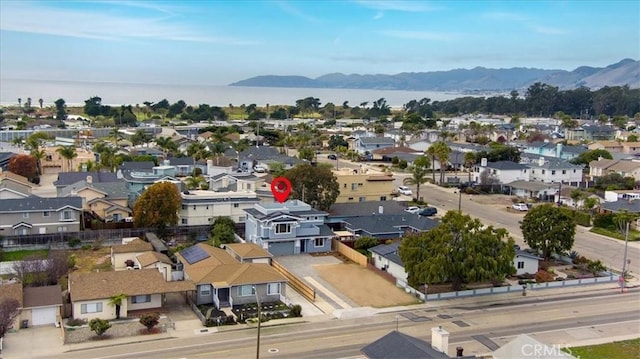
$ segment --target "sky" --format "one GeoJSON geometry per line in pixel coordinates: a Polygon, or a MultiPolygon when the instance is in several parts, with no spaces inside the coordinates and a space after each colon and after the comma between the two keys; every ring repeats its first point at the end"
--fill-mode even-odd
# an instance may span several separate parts
{"type": "Polygon", "coordinates": [[[328,73],[363,74],[395,74],[403,72],[425,72],[477,67],[498,68],[526,67],[572,70],[580,66],[604,67],[626,58],[640,59],[640,1],[367,1],[66,1],[34,1],[0,0],[0,78],[195,85],[225,85],[258,75],[296,75],[314,78],[328,73]]]}

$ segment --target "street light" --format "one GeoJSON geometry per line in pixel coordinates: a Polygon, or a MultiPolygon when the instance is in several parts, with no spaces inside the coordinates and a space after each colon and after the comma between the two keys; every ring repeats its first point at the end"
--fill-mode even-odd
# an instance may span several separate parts
{"type": "Polygon", "coordinates": [[[257,287],[253,285],[253,290],[255,295],[257,306],[257,317],[258,315],[257,332],[256,353],[256,359],[260,359],[260,341],[261,319],[261,307],[259,297],[257,291],[257,287]]]}

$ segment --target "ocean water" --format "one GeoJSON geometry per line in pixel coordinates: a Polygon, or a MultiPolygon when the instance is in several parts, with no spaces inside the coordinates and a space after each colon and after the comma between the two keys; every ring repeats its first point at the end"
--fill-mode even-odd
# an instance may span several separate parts
{"type": "Polygon", "coordinates": [[[384,97],[390,107],[398,108],[412,100],[428,98],[434,101],[443,101],[463,96],[462,94],[452,93],[421,91],[341,89],[276,88],[193,85],[173,85],[85,82],[8,79],[0,79],[0,105],[16,105],[20,97],[23,104],[29,96],[34,105],[38,107],[38,99],[42,98],[45,106],[50,105],[60,97],[69,105],[84,105],[84,101],[94,96],[100,96],[104,105],[138,104],[142,105],[144,101],[157,102],[165,98],[171,103],[183,100],[189,105],[208,104],[214,106],[227,106],[231,103],[235,106],[254,104],[259,106],[272,105],[295,105],[296,100],[312,96],[320,99],[322,105],[331,102],[337,105],[342,105],[344,101],[349,101],[349,106],[353,107],[367,101],[371,107],[372,102],[384,97]]]}

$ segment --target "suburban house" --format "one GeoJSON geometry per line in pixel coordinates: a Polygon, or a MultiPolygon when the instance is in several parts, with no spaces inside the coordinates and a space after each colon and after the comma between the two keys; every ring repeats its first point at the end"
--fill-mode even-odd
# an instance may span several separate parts
{"type": "Polygon", "coordinates": [[[604,200],[607,202],[615,202],[619,200],[628,201],[640,199],[640,190],[605,190],[604,195],[604,200]]]}
{"type": "Polygon", "coordinates": [[[236,223],[243,223],[247,220],[245,210],[253,207],[259,200],[255,192],[246,190],[241,192],[240,191],[218,192],[210,190],[191,190],[182,192],[181,191],[182,205],[179,215],[180,219],[179,225],[185,226],[202,225],[211,225],[217,217],[225,216],[230,218],[236,223]]]}
{"type": "Polygon", "coordinates": [[[510,161],[487,162],[486,158],[483,158],[480,165],[476,165],[472,175],[475,182],[482,184],[504,184],[520,180],[529,181],[530,177],[530,171],[528,166],[510,161]]]}
{"type": "MultiPolygon", "coordinates": [[[[466,356],[463,355],[464,349],[460,346],[455,356],[449,356],[449,333],[441,327],[431,328],[431,342],[396,331],[392,331],[379,339],[367,345],[361,349],[361,353],[368,359],[414,358],[429,359],[450,359],[454,358],[461,359],[475,359],[476,355],[466,356]]],[[[511,358],[516,358],[516,355],[511,358]]]]}
{"type": "Polygon", "coordinates": [[[195,289],[194,283],[190,281],[177,281],[167,282],[159,271],[155,269],[139,269],[141,270],[97,272],[73,272],[69,275],[68,286],[72,307],[72,317],[76,319],[84,319],[89,320],[95,318],[110,320],[116,318],[116,307],[109,304],[111,298],[124,293],[127,297],[120,307],[120,317],[126,317],[132,312],[137,310],[162,309],[165,294],[175,292],[189,292],[195,289]]]}
{"type": "Polygon", "coordinates": [[[176,167],[168,165],[154,166],[154,162],[123,162],[118,171],[117,176],[125,181],[127,189],[129,190],[129,202],[133,203],[144,190],[155,183],[162,182],[170,182],[175,184],[180,191],[182,188],[182,182],[176,178],[176,167]]]}
{"type": "Polygon", "coordinates": [[[114,182],[107,182],[93,183],[91,176],[87,176],[87,178],[76,183],[63,188],[57,196],[60,197],[79,196],[83,198],[83,210],[94,214],[107,221],[118,222],[132,215],[132,211],[128,206],[128,200],[129,192],[124,182],[120,181],[114,182]]]}
{"type": "Polygon", "coordinates": [[[374,150],[391,147],[394,147],[395,142],[392,138],[386,137],[358,137],[355,142],[355,151],[361,154],[371,154],[374,150]]]}
{"type": "MultiPolygon", "coordinates": [[[[135,256],[134,268],[143,269],[155,269],[162,273],[165,280],[168,281],[173,281],[172,271],[172,267],[173,263],[169,257],[165,254],[159,252],[153,251],[146,251],[135,256]]],[[[128,270],[132,267],[127,267],[128,270]]]]}
{"type": "Polygon", "coordinates": [[[267,251],[257,245],[253,243],[228,243],[221,246],[237,261],[241,263],[264,263],[271,264],[272,255],[267,251]]]}
{"type": "Polygon", "coordinates": [[[50,285],[52,286],[34,287],[23,287],[23,301],[22,310],[20,316],[20,321],[26,323],[30,326],[49,325],[61,322],[62,314],[61,310],[63,303],[62,291],[60,285],[50,285]]]}
{"type": "Polygon", "coordinates": [[[509,188],[509,194],[512,195],[523,198],[537,199],[543,201],[550,201],[557,195],[560,189],[560,184],[558,183],[532,182],[532,181],[519,180],[504,184],[509,188]]]}
{"type": "Polygon", "coordinates": [[[535,141],[537,142],[525,143],[523,150],[523,154],[527,154],[541,156],[550,157],[567,160],[567,161],[577,157],[588,150],[585,146],[572,146],[564,145],[561,143],[554,143],[546,141],[535,141]]]}
{"type": "Polygon", "coordinates": [[[257,165],[260,165],[268,169],[271,163],[284,163],[285,169],[289,169],[302,161],[297,158],[288,156],[284,154],[281,154],[277,148],[268,146],[250,146],[248,149],[238,153],[237,157],[239,161],[238,166],[242,170],[250,172],[253,167],[257,165]]]}
{"type": "Polygon", "coordinates": [[[184,273],[184,278],[195,283],[195,289],[190,299],[197,305],[214,303],[217,309],[256,302],[256,295],[262,303],[270,302],[283,301],[286,295],[286,284],[287,280],[268,263],[260,262],[259,258],[269,260],[270,254],[264,250],[258,254],[259,247],[252,246],[241,248],[244,244],[239,243],[227,250],[200,243],[176,253],[179,268],[181,267],[184,273]],[[239,262],[231,253],[254,253],[256,261],[239,262]]]}
{"type": "Polygon", "coordinates": [[[536,159],[529,156],[522,156],[520,163],[527,165],[530,169],[529,180],[550,183],[564,183],[576,185],[583,181],[582,165],[575,165],[567,161],[555,158],[541,156],[536,159]]]}
{"type": "Polygon", "coordinates": [[[97,184],[98,183],[117,182],[122,181],[117,178],[116,173],[106,172],[60,172],[56,181],[53,182],[56,188],[57,192],[57,196],[60,196],[63,188],[74,184],[84,180],[90,179],[91,183],[97,184]]]}
{"type": "Polygon", "coordinates": [[[516,269],[516,275],[529,274],[534,274],[538,272],[539,267],[539,261],[544,259],[538,256],[522,250],[516,250],[516,255],[514,261],[514,266],[516,269]]]}
{"type": "Polygon", "coordinates": [[[8,171],[4,171],[0,169],[0,189],[7,189],[14,193],[16,192],[20,194],[19,196],[21,197],[30,195],[34,186],[27,178],[17,174],[8,171]]]}
{"type": "Polygon", "coordinates": [[[371,257],[373,261],[373,265],[377,268],[390,274],[395,278],[398,285],[405,288],[408,284],[407,283],[408,275],[404,268],[403,263],[398,254],[398,249],[400,245],[401,241],[395,241],[389,244],[381,244],[368,249],[371,253],[371,257]]]}
{"type": "Polygon", "coordinates": [[[594,180],[600,177],[613,173],[617,173],[624,177],[633,177],[636,181],[640,181],[640,162],[632,160],[619,160],[599,159],[599,160],[589,162],[589,175],[592,180],[594,180]]]}
{"type": "Polygon", "coordinates": [[[588,145],[588,150],[594,150],[598,149],[605,150],[611,153],[618,153],[635,155],[640,153],[640,142],[632,142],[610,141],[597,141],[588,145]]]}
{"type": "Polygon", "coordinates": [[[493,351],[492,356],[493,359],[503,359],[524,358],[528,357],[532,358],[557,359],[577,359],[575,356],[563,351],[556,345],[552,347],[535,339],[528,335],[524,334],[521,334],[516,337],[506,344],[493,351]]]}
{"type": "Polygon", "coordinates": [[[196,164],[195,160],[191,157],[172,157],[167,159],[166,158],[166,163],[171,166],[174,166],[176,170],[175,176],[179,177],[183,177],[192,175],[195,168],[196,168],[196,164]]]}
{"type": "Polygon", "coordinates": [[[265,249],[270,253],[276,256],[281,255],[291,255],[303,253],[331,252],[331,240],[335,235],[328,226],[324,223],[328,213],[314,209],[308,204],[299,200],[290,200],[282,203],[256,203],[253,208],[245,210],[247,217],[245,224],[245,237],[247,242],[256,244],[265,249]]]}
{"type": "Polygon", "coordinates": [[[234,173],[222,173],[215,175],[209,177],[209,189],[213,191],[226,192],[224,191],[247,192],[254,192],[259,187],[263,185],[265,181],[263,177],[259,177],[247,172],[234,173]]]}
{"type": "Polygon", "coordinates": [[[396,215],[386,214],[378,214],[354,217],[343,219],[344,229],[356,237],[366,236],[378,239],[394,239],[403,237],[408,234],[423,232],[428,231],[437,226],[439,222],[430,218],[425,218],[416,214],[405,213],[396,215]]]}
{"type": "Polygon", "coordinates": [[[374,216],[378,214],[394,214],[399,215],[406,214],[405,209],[407,208],[397,201],[366,201],[368,202],[346,203],[335,203],[331,208],[330,213],[325,222],[330,225],[332,229],[339,229],[337,225],[342,224],[345,219],[364,216],[374,216]]]}
{"type": "Polygon", "coordinates": [[[58,198],[38,197],[33,195],[25,198],[20,198],[4,199],[0,208],[0,234],[5,236],[18,235],[41,234],[65,232],[76,232],[80,231],[82,216],[82,198],[77,196],[73,197],[58,198]]]}
{"type": "Polygon", "coordinates": [[[372,172],[367,170],[347,169],[343,169],[338,171],[334,170],[333,173],[337,180],[339,187],[339,194],[336,199],[336,203],[349,203],[373,201],[384,201],[391,199],[391,195],[394,190],[394,176],[376,172],[372,172]]]}
{"type": "Polygon", "coordinates": [[[590,141],[613,140],[615,137],[615,130],[612,126],[591,124],[586,124],[576,128],[565,128],[565,138],[570,141],[590,141]]]}
{"type": "MultiPolygon", "coordinates": [[[[136,238],[126,243],[112,246],[110,256],[112,268],[116,271],[125,270],[129,267],[133,269],[140,269],[133,266],[138,255],[151,251],[153,251],[153,247],[150,243],[138,238],[136,238]]],[[[126,239],[122,240],[126,242],[126,239]]]]}

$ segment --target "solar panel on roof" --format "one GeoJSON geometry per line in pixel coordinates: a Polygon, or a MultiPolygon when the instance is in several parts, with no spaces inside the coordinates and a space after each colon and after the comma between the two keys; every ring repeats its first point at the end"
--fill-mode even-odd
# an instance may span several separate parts
{"type": "Polygon", "coordinates": [[[205,250],[198,246],[192,246],[181,251],[180,253],[190,265],[198,262],[211,256],[205,250]]]}

